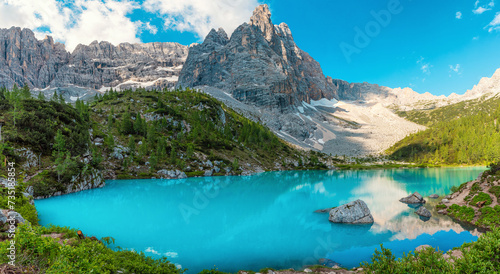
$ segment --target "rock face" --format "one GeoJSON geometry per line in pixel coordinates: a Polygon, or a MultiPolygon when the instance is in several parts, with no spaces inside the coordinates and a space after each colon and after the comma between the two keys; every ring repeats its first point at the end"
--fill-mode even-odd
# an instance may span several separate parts
{"type": "Polygon", "coordinates": [[[292,105],[297,105],[303,101],[318,100],[322,98],[333,99],[335,95],[332,82],[324,76],[320,65],[310,55],[298,48],[294,41],[290,30],[286,24],[273,25],[270,18],[271,14],[267,5],[260,5],[254,12],[249,23],[245,23],[239,26],[229,38],[222,28],[217,31],[213,29],[206,37],[202,44],[193,46],[189,49],[188,57],[179,77],[178,86],[186,87],[207,86],[219,88],[230,92],[234,98],[243,102],[282,110],[286,110],[292,105]]]}
{"type": "Polygon", "coordinates": [[[44,89],[50,86],[51,88],[76,86],[95,89],[100,89],[104,87],[125,88],[133,86],[154,87],[161,88],[174,86],[187,55],[188,47],[175,43],[156,43],[137,44],[123,43],[116,46],[104,41],[100,42],[95,41],[88,45],[78,45],[72,53],[67,52],[63,44],[56,42],[49,36],[42,40],[37,40],[32,30],[13,27],[9,29],[0,29],[0,86],[11,87],[15,84],[22,86],[26,83],[32,88],[44,89]]]}
{"type": "Polygon", "coordinates": [[[162,169],[157,172],[158,176],[159,174],[161,178],[172,179],[182,179],[187,178],[187,175],[183,172],[179,170],[168,170],[162,169]]]}
{"type": "Polygon", "coordinates": [[[414,192],[414,193],[406,197],[400,199],[399,201],[404,203],[411,204],[423,204],[427,202],[423,199],[423,198],[418,192],[414,192]]]}
{"type": "Polygon", "coordinates": [[[351,202],[335,208],[330,211],[329,215],[329,220],[334,223],[362,224],[367,224],[375,222],[373,218],[368,207],[364,201],[358,199],[358,200],[351,202]]]}
{"type": "Polygon", "coordinates": [[[91,168],[84,173],[77,176],[75,176],[71,179],[70,183],[65,186],[67,188],[62,191],[57,191],[52,194],[48,196],[36,196],[36,193],[28,191],[29,194],[34,196],[34,199],[40,199],[72,193],[90,189],[104,187],[105,183],[102,172],[97,169],[91,168]]]}
{"type": "Polygon", "coordinates": [[[420,216],[427,218],[430,218],[432,215],[429,210],[428,211],[425,207],[421,206],[422,207],[419,207],[417,211],[415,213],[420,216]]]}

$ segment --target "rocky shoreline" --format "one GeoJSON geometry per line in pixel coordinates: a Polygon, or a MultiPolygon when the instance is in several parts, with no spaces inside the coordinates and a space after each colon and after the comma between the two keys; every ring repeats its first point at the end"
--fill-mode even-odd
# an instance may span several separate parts
{"type": "Polygon", "coordinates": [[[494,170],[489,170],[482,173],[474,180],[461,184],[452,194],[445,196],[436,207],[439,214],[447,215],[460,222],[471,225],[485,231],[492,229],[490,228],[500,226],[500,179],[494,170]]]}

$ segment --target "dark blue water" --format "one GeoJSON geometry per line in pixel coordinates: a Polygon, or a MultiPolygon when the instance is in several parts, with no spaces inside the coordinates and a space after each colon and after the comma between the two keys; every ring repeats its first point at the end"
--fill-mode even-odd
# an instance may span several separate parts
{"type": "Polygon", "coordinates": [[[317,263],[320,258],[328,258],[347,267],[358,266],[361,261],[369,261],[374,250],[382,243],[398,256],[423,244],[429,244],[444,251],[478,238],[464,228],[447,217],[435,214],[428,222],[421,221],[411,208],[397,200],[417,190],[424,196],[436,193],[440,195],[449,193],[450,188],[475,178],[485,168],[435,168],[431,169],[404,169],[357,171],[303,171],[271,172],[250,176],[194,178],[177,180],[124,180],[108,181],[104,188],[91,190],[35,201],[42,226],[51,223],[80,229],[86,234],[100,237],[111,236],[116,239],[116,244],[124,248],[142,251],[151,256],[167,256],[171,261],[193,273],[204,269],[217,268],[223,271],[258,270],[264,267],[283,268],[297,268],[317,263]],[[376,222],[372,225],[331,224],[328,220],[328,214],[313,213],[314,210],[340,205],[356,199],[362,199],[367,203],[376,222]]]}

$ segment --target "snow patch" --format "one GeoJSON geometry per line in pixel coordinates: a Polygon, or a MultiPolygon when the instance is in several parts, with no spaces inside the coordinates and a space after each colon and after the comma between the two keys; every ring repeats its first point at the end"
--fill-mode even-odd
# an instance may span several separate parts
{"type": "Polygon", "coordinates": [[[317,109],[313,106],[303,101],[302,100],[302,105],[307,108],[309,108],[315,111],[317,111],[317,109]]]}
{"type": "Polygon", "coordinates": [[[311,100],[311,106],[315,106],[326,107],[335,108],[338,101],[334,99],[329,100],[325,98],[321,98],[323,99],[317,100],[319,101],[311,100]]]}
{"type": "Polygon", "coordinates": [[[300,106],[297,107],[300,113],[304,113],[304,107],[300,106]]]}

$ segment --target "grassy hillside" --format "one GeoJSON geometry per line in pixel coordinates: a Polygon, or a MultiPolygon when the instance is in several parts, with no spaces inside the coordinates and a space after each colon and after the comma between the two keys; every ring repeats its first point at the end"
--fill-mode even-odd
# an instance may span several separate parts
{"type": "Polygon", "coordinates": [[[396,114],[413,122],[430,127],[444,121],[449,121],[482,113],[489,113],[495,111],[500,104],[500,96],[498,95],[489,99],[482,98],[471,100],[461,102],[437,108],[422,110],[396,111],[396,114]]]}
{"type": "Polygon", "coordinates": [[[500,140],[500,98],[496,97],[482,102],[478,100],[468,101],[432,110],[418,111],[412,111],[398,114],[412,121],[426,125],[428,129],[408,136],[386,151],[392,159],[397,160],[409,161],[424,164],[487,164],[500,159],[500,148],[498,144],[500,140]]]}

